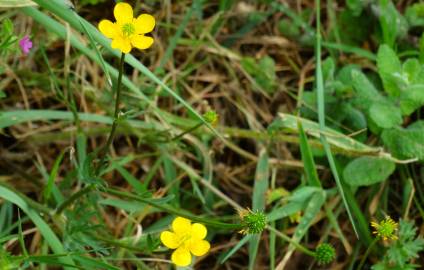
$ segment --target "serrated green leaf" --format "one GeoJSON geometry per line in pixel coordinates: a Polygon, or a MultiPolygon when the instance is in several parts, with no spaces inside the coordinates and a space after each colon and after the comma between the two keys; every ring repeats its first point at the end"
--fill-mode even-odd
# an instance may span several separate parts
{"type": "Polygon", "coordinates": [[[393,104],[386,102],[388,103],[376,103],[372,104],[369,110],[369,113],[370,117],[377,125],[378,126],[382,128],[391,128],[400,125],[403,121],[401,112],[400,108],[396,106],[393,104]]]}
{"type": "Polygon", "coordinates": [[[380,158],[372,157],[360,157],[350,162],[344,169],[343,174],[344,181],[348,184],[352,186],[366,186],[378,183],[384,181],[393,173],[395,169],[395,165],[392,161],[380,158]]]}

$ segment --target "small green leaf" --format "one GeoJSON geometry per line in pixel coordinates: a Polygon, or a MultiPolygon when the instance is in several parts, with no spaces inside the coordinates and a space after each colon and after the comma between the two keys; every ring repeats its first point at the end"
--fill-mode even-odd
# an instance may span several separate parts
{"type": "Polygon", "coordinates": [[[373,157],[364,156],[355,159],[348,164],[343,171],[343,175],[345,182],[352,186],[367,186],[384,181],[393,173],[395,169],[395,165],[392,161],[385,159],[373,157]]]}
{"type": "Polygon", "coordinates": [[[419,108],[424,105],[424,84],[417,84],[409,86],[405,91],[404,90],[401,94],[400,99],[400,107],[403,115],[409,115],[419,108]]]}
{"type": "Polygon", "coordinates": [[[384,89],[389,95],[394,96],[399,96],[400,90],[395,79],[392,77],[396,74],[401,74],[401,64],[396,54],[389,46],[384,44],[380,46],[377,56],[377,62],[378,72],[383,82],[384,89]]]}
{"type": "Polygon", "coordinates": [[[401,111],[398,107],[393,104],[389,103],[375,103],[370,106],[369,113],[370,117],[379,127],[384,128],[391,128],[400,125],[403,121],[401,111]]]}
{"type": "Polygon", "coordinates": [[[351,78],[354,90],[356,94],[353,101],[353,105],[364,111],[370,108],[372,104],[383,101],[384,98],[367,77],[361,70],[351,69],[351,78]]]}
{"type": "Polygon", "coordinates": [[[407,128],[398,127],[384,130],[381,137],[385,145],[392,153],[392,154],[398,158],[417,158],[420,160],[424,160],[424,121],[420,120],[411,125],[407,128]]]}

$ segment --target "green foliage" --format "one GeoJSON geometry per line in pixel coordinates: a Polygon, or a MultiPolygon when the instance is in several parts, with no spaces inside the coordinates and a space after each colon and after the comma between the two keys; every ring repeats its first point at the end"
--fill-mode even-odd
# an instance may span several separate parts
{"type": "Polygon", "coordinates": [[[257,61],[254,58],[248,57],[243,58],[241,62],[242,66],[249,75],[254,79],[258,86],[267,92],[271,93],[275,91],[276,87],[276,80],[275,61],[270,56],[266,56],[257,61]]]}
{"type": "Polygon", "coordinates": [[[81,0],[79,1],[78,1],[80,5],[84,6],[87,5],[96,5],[100,3],[106,2],[106,0],[81,0]]]}
{"type": "Polygon", "coordinates": [[[392,161],[381,158],[363,156],[365,157],[360,157],[353,160],[344,168],[343,175],[344,181],[348,184],[352,186],[366,186],[370,185],[384,181],[393,173],[395,169],[395,165],[392,161]]]}
{"type": "Polygon", "coordinates": [[[372,270],[383,270],[412,269],[416,269],[420,267],[420,266],[412,263],[412,260],[419,257],[419,253],[424,250],[424,239],[420,236],[417,237],[416,234],[417,229],[412,221],[401,220],[399,225],[398,240],[397,240],[390,244],[385,254],[380,262],[372,266],[372,270]]]}
{"type": "Polygon", "coordinates": [[[384,89],[390,96],[400,96],[400,91],[399,87],[397,83],[399,76],[401,76],[401,64],[395,52],[387,45],[381,45],[378,51],[377,58],[377,63],[378,71],[383,83],[384,89]]]}
{"type": "Polygon", "coordinates": [[[418,121],[405,128],[401,127],[397,127],[390,129],[384,130],[382,134],[382,139],[386,147],[396,156],[400,158],[417,158],[424,161],[424,121],[418,121]]]}
{"type": "Polygon", "coordinates": [[[407,7],[407,9],[405,13],[405,16],[408,22],[411,27],[424,26],[424,3],[420,2],[422,3],[416,3],[412,5],[407,7]]]}
{"type": "Polygon", "coordinates": [[[14,53],[18,51],[18,38],[14,33],[14,27],[12,21],[9,19],[4,19],[1,24],[0,29],[0,58],[5,57],[10,54],[14,53]]]}

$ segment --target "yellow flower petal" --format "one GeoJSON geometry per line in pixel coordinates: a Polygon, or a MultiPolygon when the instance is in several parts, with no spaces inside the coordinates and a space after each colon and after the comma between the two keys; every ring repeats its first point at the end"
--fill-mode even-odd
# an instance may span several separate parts
{"type": "Polygon", "coordinates": [[[143,14],[139,16],[138,17],[134,22],[136,29],[136,33],[139,34],[143,34],[148,33],[152,31],[155,25],[155,21],[154,17],[148,14],[143,14]]]}
{"type": "Polygon", "coordinates": [[[119,49],[122,53],[129,53],[131,50],[132,49],[130,40],[121,38],[116,38],[112,40],[111,47],[115,49],[119,49]]]}
{"type": "Polygon", "coordinates": [[[131,22],[133,19],[133,10],[131,6],[129,4],[120,2],[122,3],[117,3],[114,9],[114,15],[116,20],[119,24],[123,24],[131,22]]]}
{"type": "Polygon", "coordinates": [[[191,228],[191,221],[185,218],[180,217],[176,217],[172,223],[172,228],[177,235],[179,234],[183,234],[189,232],[191,228]]]}
{"type": "Polygon", "coordinates": [[[118,32],[118,28],[117,25],[108,20],[103,20],[99,23],[98,27],[101,33],[107,37],[110,38],[112,38],[116,36],[118,32]]]}
{"type": "Polygon", "coordinates": [[[134,35],[131,39],[131,44],[135,47],[142,50],[145,49],[149,48],[153,43],[154,42],[153,38],[147,36],[139,35],[134,35]]]}
{"type": "Polygon", "coordinates": [[[200,240],[205,238],[207,234],[207,230],[205,226],[199,223],[194,223],[191,228],[192,232],[192,237],[196,239],[200,240]]]}
{"type": "Polygon", "coordinates": [[[178,238],[176,234],[169,231],[163,231],[160,236],[160,239],[165,246],[171,249],[176,249],[179,245],[179,243],[178,238]]]}
{"type": "Polygon", "coordinates": [[[205,240],[198,240],[196,241],[191,241],[189,244],[189,248],[190,252],[196,256],[202,256],[208,252],[210,248],[210,243],[205,240]]]}
{"type": "Polygon", "coordinates": [[[178,266],[188,266],[191,262],[191,255],[188,249],[184,248],[185,247],[180,247],[172,253],[171,259],[173,263],[174,263],[178,266]]]}

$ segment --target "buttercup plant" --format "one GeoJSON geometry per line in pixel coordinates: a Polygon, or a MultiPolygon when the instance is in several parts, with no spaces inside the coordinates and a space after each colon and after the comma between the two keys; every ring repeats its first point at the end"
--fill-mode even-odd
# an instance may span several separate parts
{"type": "Polygon", "coordinates": [[[151,37],[143,35],[150,32],[154,29],[155,21],[154,17],[148,14],[142,14],[136,18],[133,17],[133,9],[128,3],[117,3],[114,9],[114,15],[116,22],[114,23],[106,19],[101,21],[98,26],[100,31],[107,37],[112,39],[111,47],[120,51],[125,54],[130,52],[133,47],[143,50],[149,48],[155,40],[151,37]]]}
{"type": "Polygon", "coordinates": [[[204,240],[207,234],[207,230],[205,226],[199,223],[193,223],[188,219],[180,217],[176,217],[172,223],[172,231],[163,231],[160,236],[162,243],[167,247],[175,250],[172,254],[171,258],[172,262],[178,266],[188,266],[192,260],[192,254],[196,256],[203,256],[209,251],[210,245],[208,241],[204,240]]]}
{"type": "Polygon", "coordinates": [[[150,32],[154,29],[155,21],[154,17],[148,14],[142,14],[136,18],[133,17],[133,9],[128,3],[118,3],[114,8],[115,23],[105,19],[100,22],[98,26],[101,33],[107,37],[112,39],[111,47],[121,51],[121,56],[119,66],[119,73],[116,85],[116,94],[114,116],[113,124],[106,144],[101,150],[99,155],[100,159],[100,163],[96,170],[96,174],[98,174],[105,160],[107,151],[112,144],[119,118],[119,108],[121,93],[121,87],[123,72],[123,68],[125,61],[125,55],[130,52],[133,47],[143,50],[148,48],[152,45],[154,41],[152,37],[143,35],[150,32]]]}

